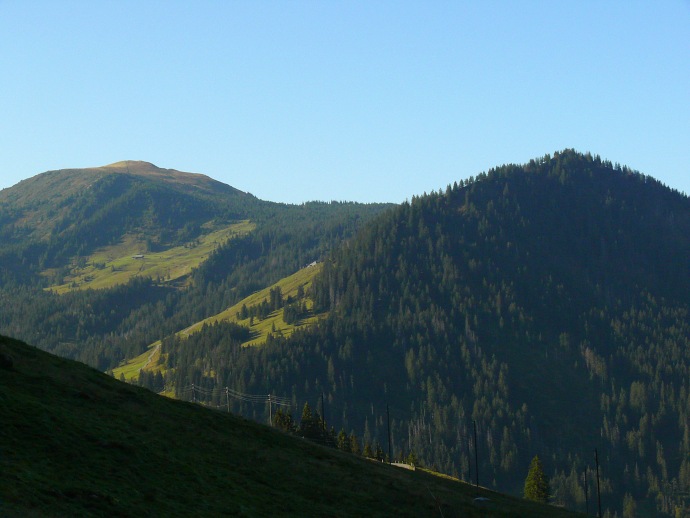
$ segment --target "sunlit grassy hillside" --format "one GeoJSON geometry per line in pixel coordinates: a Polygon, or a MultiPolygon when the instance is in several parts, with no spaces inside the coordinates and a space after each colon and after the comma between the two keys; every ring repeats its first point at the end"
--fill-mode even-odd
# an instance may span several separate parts
{"type": "MultiPolygon", "coordinates": [[[[269,297],[271,290],[280,287],[283,296],[296,298],[300,286],[308,293],[312,280],[321,269],[321,265],[317,265],[306,267],[272,285],[249,296],[220,313],[196,323],[177,333],[180,337],[187,337],[201,330],[204,325],[211,325],[218,322],[233,322],[249,327],[251,332],[251,339],[243,344],[247,346],[263,344],[271,333],[288,337],[298,328],[311,325],[326,314],[313,314],[313,302],[308,296],[304,298],[310,314],[293,325],[285,323],[282,309],[273,312],[263,319],[237,318],[243,306],[256,306],[269,297]]],[[[113,370],[113,374],[118,380],[122,376],[129,381],[136,380],[139,371],[143,369],[153,371],[165,370],[158,362],[161,354],[160,348],[161,342],[157,341],[148,347],[147,351],[138,356],[127,361],[119,367],[113,370]]]]}
{"type": "MultiPolygon", "coordinates": [[[[246,220],[205,233],[190,243],[158,252],[148,252],[145,239],[129,235],[121,242],[115,245],[101,248],[88,257],[80,259],[79,263],[71,265],[70,271],[63,279],[63,283],[47,288],[57,293],[62,293],[77,289],[103,289],[126,283],[135,276],[149,277],[159,282],[175,282],[186,276],[207,258],[212,251],[228,240],[251,232],[256,226],[251,222],[246,220]]],[[[46,271],[45,275],[50,276],[54,275],[54,271],[46,271]]]]}

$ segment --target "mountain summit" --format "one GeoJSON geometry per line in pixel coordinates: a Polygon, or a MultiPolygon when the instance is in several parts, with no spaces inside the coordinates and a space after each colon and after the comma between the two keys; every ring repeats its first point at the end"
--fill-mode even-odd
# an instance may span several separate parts
{"type": "Polygon", "coordinates": [[[205,191],[210,195],[233,194],[241,194],[239,190],[212,179],[204,174],[183,172],[172,169],[160,168],[150,162],[126,160],[104,166],[76,169],[65,169],[48,171],[23,181],[12,187],[0,191],[0,208],[21,210],[38,204],[52,206],[57,205],[95,186],[99,181],[117,174],[137,178],[163,182],[179,191],[192,187],[196,190],[205,191]]]}
{"type": "Polygon", "coordinates": [[[146,248],[159,250],[183,244],[200,236],[206,224],[206,232],[212,230],[209,222],[214,221],[213,227],[248,218],[267,203],[204,175],[159,168],[148,162],[124,161],[101,167],[78,169],[64,169],[45,172],[0,192],[0,232],[5,248],[11,247],[14,256],[18,253],[24,270],[33,263],[42,270],[67,266],[77,256],[87,256],[98,249],[131,239],[147,243],[146,248]]]}
{"type": "Polygon", "coordinates": [[[86,169],[85,171],[105,171],[116,173],[126,174],[157,179],[171,183],[175,183],[197,189],[206,189],[229,193],[241,193],[236,189],[232,188],[205,175],[198,173],[183,172],[173,169],[167,169],[161,168],[149,162],[126,160],[107,165],[102,167],[86,169]]]}

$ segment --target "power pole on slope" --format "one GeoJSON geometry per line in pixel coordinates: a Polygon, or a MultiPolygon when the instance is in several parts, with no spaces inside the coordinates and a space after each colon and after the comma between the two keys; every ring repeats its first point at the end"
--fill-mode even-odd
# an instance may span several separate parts
{"type": "Polygon", "coordinates": [[[584,487],[585,493],[586,511],[586,515],[589,516],[589,511],[588,490],[588,480],[587,475],[588,467],[586,467],[584,473],[584,487]]]}
{"type": "Polygon", "coordinates": [[[273,426],[272,413],[272,398],[271,394],[268,395],[269,409],[269,422],[270,426],[273,426]]]}
{"type": "Polygon", "coordinates": [[[594,449],[594,462],[596,463],[597,467],[597,499],[599,511],[598,517],[601,518],[601,489],[599,485],[599,453],[595,447],[594,449]]]}
{"type": "Polygon", "coordinates": [[[471,463],[472,465],[471,456],[471,437],[468,432],[466,436],[466,440],[467,454],[468,466],[467,481],[470,485],[472,480],[472,476],[471,463]]]}
{"type": "Polygon", "coordinates": [[[479,486],[478,462],[478,451],[477,436],[477,432],[476,421],[473,421],[474,435],[475,460],[475,475],[476,487],[478,490],[479,486]]]}
{"type": "Polygon", "coordinates": [[[388,402],[387,405],[387,416],[388,438],[388,448],[389,464],[392,464],[391,443],[390,419],[389,407],[388,402]]]}
{"type": "Polygon", "coordinates": [[[326,427],[325,422],[324,403],[324,395],[322,391],[321,398],[321,408],[322,428],[325,433],[326,427]]]}

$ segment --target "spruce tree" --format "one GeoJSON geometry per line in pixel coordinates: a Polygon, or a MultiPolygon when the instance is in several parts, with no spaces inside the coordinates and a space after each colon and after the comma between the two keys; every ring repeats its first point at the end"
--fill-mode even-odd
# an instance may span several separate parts
{"type": "Polygon", "coordinates": [[[303,437],[311,438],[315,427],[313,414],[309,405],[308,402],[304,405],[300,423],[300,432],[303,437]]]}
{"type": "Polygon", "coordinates": [[[418,464],[418,459],[413,449],[409,454],[405,460],[406,463],[412,466],[417,466],[418,464]]]}
{"type": "Polygon", "coordinates": [[[369,458],[374,458],[374,454],[368,441],[365,441],[363,452],[363,456],[369,458]]]}
{"type": "Polygon", "coordinates": [[[302,414],[299,430],[301,436],[307,439],[325,444],[329,444],[332,442],[335,446],[335,440],[331,441],[330,442],[328,433],[323,429],[324,423],[318,412],[312,410],[308,403],[305,403],[302,414]]]}
{"type": "Polygon", "coordinates": [[[358,455],[362,454],[361,453],[361,449],[359,440],[355,434],[353,430],[350,434],[349,438],[350,448],[351,453],[358,455]]]}
{"type": "Polygon", "coordinates": [[[377,440],[376,440],[374,453],[375,459],[381,462],[385,461],[385,455],[381,445],[379,441],[377,440]]]}
{"type": "Polygon", "coordinates": [[[545,503],[549,500],[549,483],[544,471],[543,466],[537,455],[531,461],[527,477],[525,481],[524,492],[524,497],[529,500],[545,503]]]}
{"type": "Polygon", "coordinates": [[[341,450],[346,452],[350,452],[350,443],[348,437],[342,428],[338,434],[336,442],[337,448],[341,450]]]}
{"type": "Polygon", "coordinates": [[[291,413],[284,412],[279,408],[274,416],[274,426],[279,429],[288,432],[294,432],[295,427],[291,413]]]}

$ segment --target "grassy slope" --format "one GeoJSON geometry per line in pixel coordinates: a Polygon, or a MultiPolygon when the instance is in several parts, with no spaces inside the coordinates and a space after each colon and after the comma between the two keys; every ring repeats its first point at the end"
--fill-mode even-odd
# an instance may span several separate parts
{"type": "MultiPolygon", "coordinates": [[[[245,303],[247,307],[260,304],[264,299],[270,300],[270,290],[280,286],[284,298],[291,296],[295,300],[300,285],[307,293],[313,279],[321,269],[321,264],[304,268],[268,287],[253,294],[216,316],[193,326],[193,330],[199,330],[205,322],[209,324],[220,321],[231,321],[250,327],[252,334],[252,339],[245,345],[256,345],[265,343],[267,337],[274,327],[277,333],[287,337],[293,333],[297,328],[314,323],[326,314],[313,315],[301,320],[295,325],[286,324],[283,320],[283,309],[271,313],[267,318],[261,320],[255,319],[254,323],[250,326],[250,319],[237,320],[237,314],[245,303]]],[[[305,301],[310,312],[313,306],[311,298],[306,297],[305,301]]]]}
{"type": "Polygon", "coordinates": [[[55,357],[16,341],[0,337],[0,460],[0,516],[38,516],[133,515],[182,516],[238,515],[243,516],[428,516],[463,517],[495,516],[518,517],[573,516],[561,509],[538,505],[482,490],[478,493],[491,499],[489,506],[479,508],[472,502],[478,491],[465,484],[426,473],[399,469],[320,447],[275,431],[267,427],[187,403],[174,401],[117,381],[81,364],[55,357]]]}
{"type": "MultiPolygon", "coordinates": [[[[65,283],[48,288],[57,293],[63,293],[76,289],[103,289],[126,283],[135,276],[145,276],[155,279],[159,277],[167,282],[173,282],[187,275],[207,258],[212,251],[225,241],[252,231],[256,226],[247,220],[211,232],[200,237],[197,243],[176,247],[160,252],[144,252],[146,246],[143,240],[130,236],[117,245],[100,249],[87,258],[83,267],[73,265],[69,276],[64,279],[65,283]],[[140,254],[145,255],[141,260],[133,257],[140,254]]],[[[43,273],[50,275],[51,271],[43,273]]]]}
{"type": "MultiPolygon", "coordinates": [[[[293,274],[262,290],[258,291],[220,313],[194,324],[179,332],[179,336],[186,337],[200,330],[205,324],[209,325],[219,322],[235,322],[251,328],[252,338],[243,345],[256,345],[265,343],[267,337],[275,326],[276,332],[288,337],[299,327],[310,325],[325,315],[312,315],[300,321],[295,325],[286,324],[283,320],[283,309],[276,311],[263,320],[255,319],[251,327],[249,319],[238,320],[237,314],[244,304],[248,307],[259,304],[265,299],[269,299],[271,289],[280,286],[284,299],[289,296],[296,297],[300,285],[307,291],[314,277],[321,270],[321,264],[316,266],[304,268],[293,274]]],[[[119,379],[123,374],[126,380],[135,380],[142,368],[154,371],[161,369],[156,363],[160,356],[160,340],[150,345],[147,351],[136,357],[129,360],[119,367],[113,370],[113,375],[119,379]]],[[[307,306],[311,310],[311,300],[306,298],[307,306]]]]}

